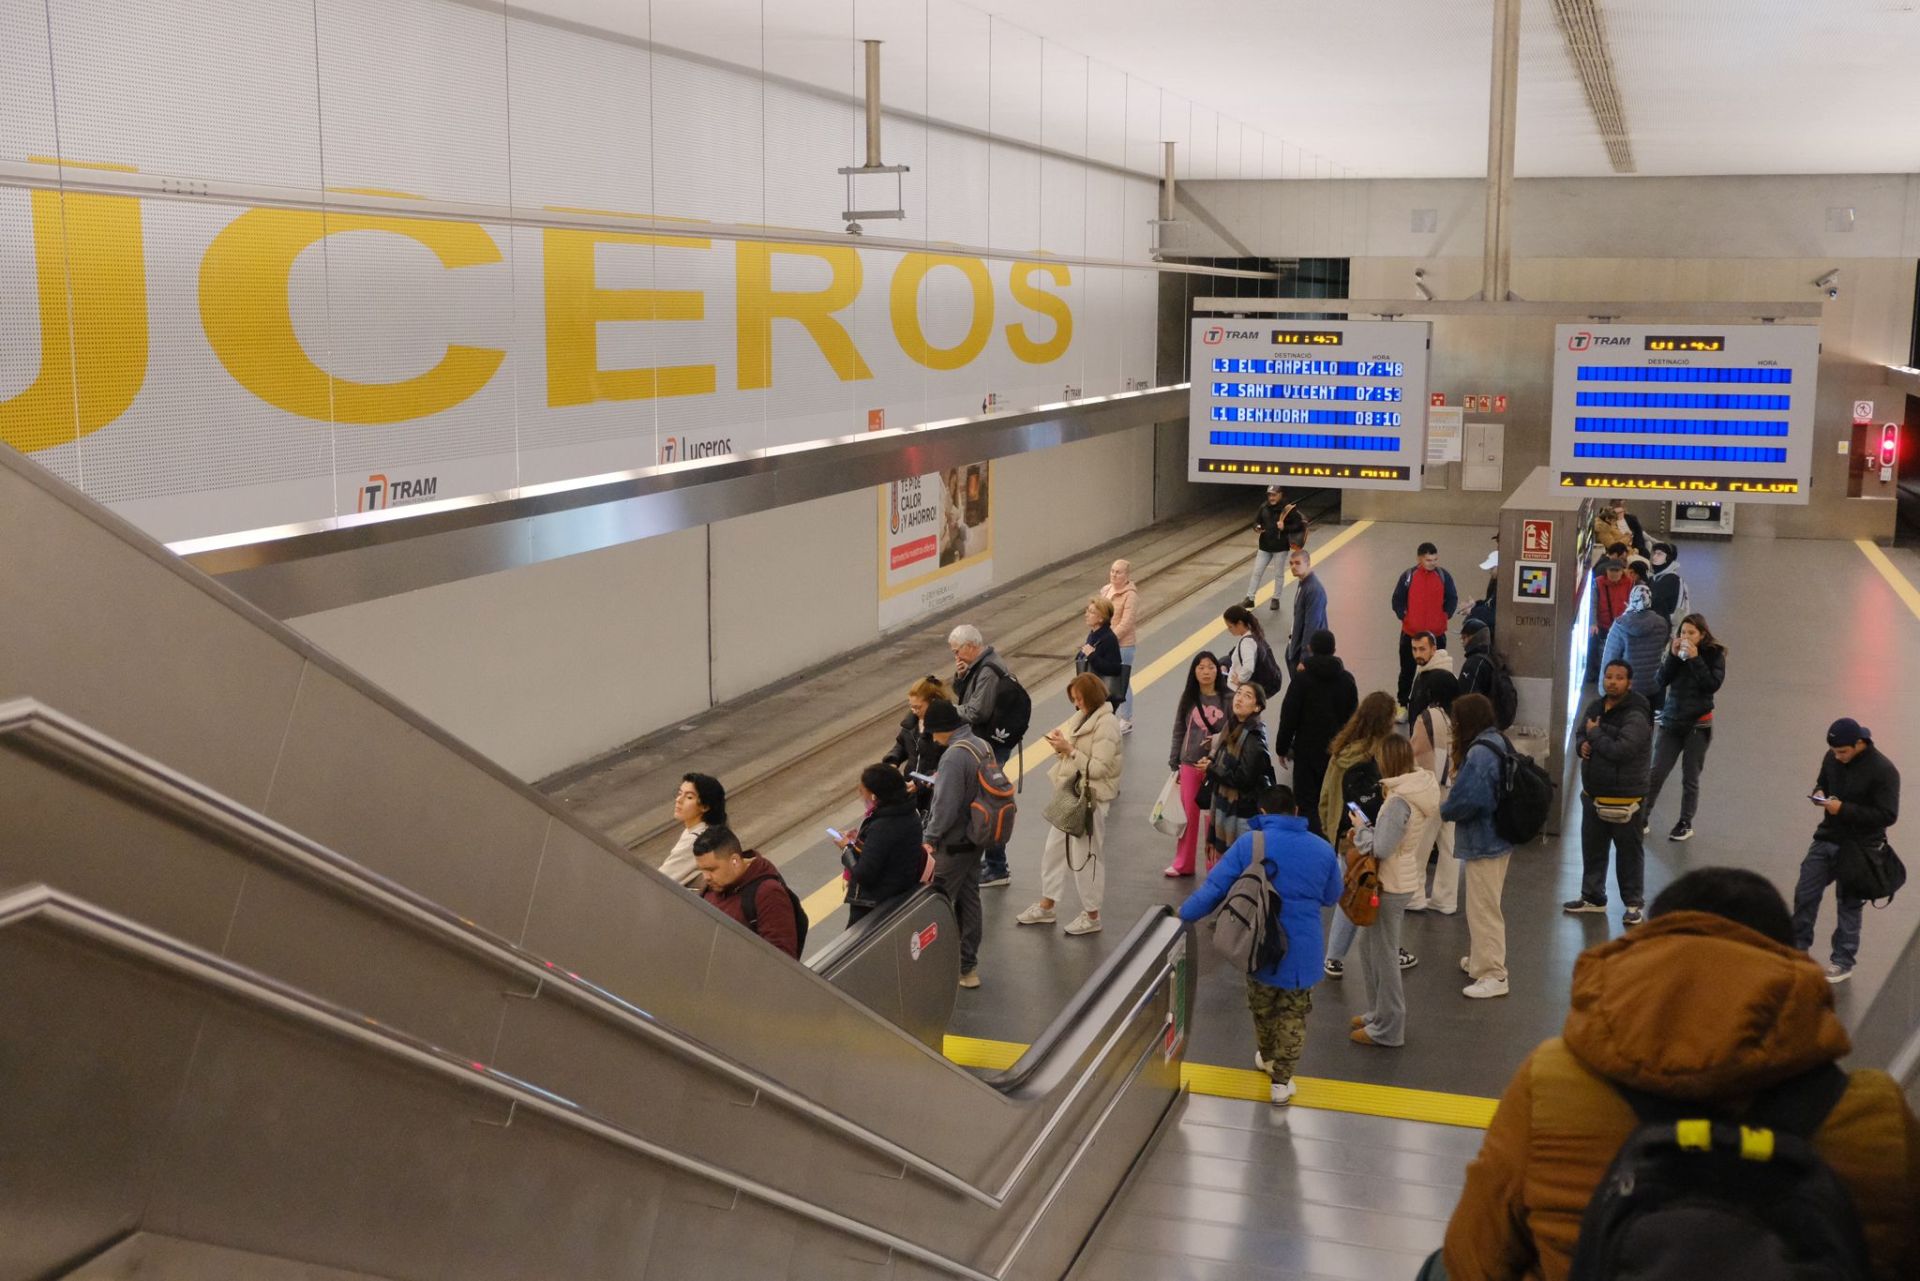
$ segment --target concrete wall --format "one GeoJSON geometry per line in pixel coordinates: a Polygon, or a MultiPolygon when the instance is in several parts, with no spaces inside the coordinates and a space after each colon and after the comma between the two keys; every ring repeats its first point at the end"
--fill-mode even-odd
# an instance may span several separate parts
{"type": "MultiPolygon", "coordinates": [[[[1915,258],[1920,256],[1920,176],[1839,175],[1802,177],[1523,180],[1516,185],[1513,294],[1535,301],[1822,301],[1813,279],[1838,266],[1840,297],[1825,302],[1811,502],[1803,507],[1743,505],[1735,521],[1741,534],[1890,539],[1896,518],[1891,486],[1870,482],[1866,498],[1846,499],[1846,466],[1834,443],[1849,434],[1854,399],[1895,402],[1885,367],[1908,361],[1915,301],[1915,258]],[[1829,211],[1852,209],[1851,231],[1829,230],[1829,211]]],[[[1343,256],[1352,259],[1350,297],[1415,300],[1415,268],[1438,299],[1473,298],[1481,288],[1482,183],[1457,180],[1354,182],[1195,182],[1184,186],[1183,252],[1240,256],[1343,256]],[[1414,232],[1413,212],[1435,210],[1434,232],[1414,232]]],[[[1548,460],[1554,319],[1437,316],[1430,387],[1456,404],[1464,394],[1506,394],[1510,405],[1505,415],[1467,415],[1505,424],[1505,489],[1548,460]]],[[[1446,488],[1390,495],[1350,491],[1342,508],[1348,516],[1491,524],[1503,494],[1462,491],[1458,465],[1444,467],[1446,488]]]]}
{"type": "MultiPolygon", "coordinates": [[[[537,565],[288,620],[312,640],[523,778],[535,779],[877,639],[877,499],[865,489],[537,565]]],[[[1161,484],[1185,505],[1156,513],[1155,438],[1181,433],[1151,426],[995,462],[994,579],[1000,585],[1208,498],[1212,487],[1161,484]]]]}

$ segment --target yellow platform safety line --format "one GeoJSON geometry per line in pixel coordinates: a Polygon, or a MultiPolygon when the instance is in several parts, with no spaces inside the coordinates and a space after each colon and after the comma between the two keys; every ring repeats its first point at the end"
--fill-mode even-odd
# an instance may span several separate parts
{"type": "MultiPolygon", "coordinates": [[[[1130,687],[1137,692],[1178,669],[1184,674],[1184,664],[1190,661],[1192,654],[1224,630],[1216,619],[1202,626],[1172,646],[1158,659],[1133,674],[1130,687]]],[[[844,901],[844,880],[837,876],[803,899],[803,907],[810,921],[822,920],[844,901]]],[[[1006,763],[1005,771],[1010,781],[1017,781],[1023,773],[1045,764],[1054,755],[1041,734],[1006,763]]],[[[1322,547],[1312,550],[1316,568],[1372,525],[1373,520],[1363,519],[1343,529],[1322,547]]],[[[1257,591],[1256,608],[1273,598],[1274,590],[1271,581],[1257,591]]],[[[1068,722],[1064,721],[1056,728],[1064,731],[1068,722]]]]}
{"type": "Polygon", "coordinates": [[[1883,551],[1869,539],[1855,540],[1857,546],[1917,619],[1920,619],[1920,592],[1883,551]]]}
{"type": "MultiPolygon", "coordinates": [[[[1297,1091],[1292,1106],[1478,1129],[1487,1128],[1497,1105],[1497,1099],[1399,1087],[1296,1076],[1297,1091]]],[[[1271,1082],[1264,1072],[1188,1062],[1182,1064],[1181,1083],[1194,1094],[1266,1103],[1271,1082]]],[[[964,1067],[999,1071],[1010,1068],[1028,1048],[1016,1043],[951,1035],[945,1038],[945,1057],[964,1067]]]]}

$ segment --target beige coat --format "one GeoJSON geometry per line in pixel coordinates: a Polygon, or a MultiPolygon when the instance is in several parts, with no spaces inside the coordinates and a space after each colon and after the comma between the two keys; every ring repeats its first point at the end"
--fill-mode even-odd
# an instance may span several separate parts
{"type": "Polygon", "coordinates": [[[1137,644],[1138,596],[1137,585],[1130,580],[1125,586],[1117,591],[1110,582],[1103,587],[1099,594],[1101,598],[1112,602],[1115,613],[1111,624],[1121,647],[1133,647],[1137,644]]]}
{"type": "Polygon", "coordinates": [[[1096,803],[1111,802],[1117,794],[1122,764],[1120,721],[1104,701],[1091,714],[1078,714],[1069,722],[1065,732],[1071,751],[1065,758],[1056,758],[1052,778],[1056,793],[1070,790],[1076,776],[1084,773],[1088,781],[1090,794],[1096,803]]]}
{"type": "Polygon", "coordinates": [[[1382,820],[1396,799],[1403,801],[1409,810],[1400,839],[1391,853],[1376,851],[1381,891],[1389,893],[1416,893],[1423,887],[1426,856],[1436,842],[1441,824],[1439,813],[1441,792],[1433,773],[1417,767],[1410,773],[1382,780],[1384,798],[1381,813],[1382,820]]]}
{"type": "Polygon", "coordinates": [[[701,822],[683,831],[660,868],[661,874],[685,887],[699,889],[703,883],[703,875],[694,861],[693,846],[698,836],[707,830],[707,823],[701,822]]]}

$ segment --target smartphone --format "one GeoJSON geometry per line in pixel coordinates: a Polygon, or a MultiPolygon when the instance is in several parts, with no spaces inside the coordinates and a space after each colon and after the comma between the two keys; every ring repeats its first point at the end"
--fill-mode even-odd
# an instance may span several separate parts
{"type": "Polygon", "coordinates": [[[1814,804],[1818,806],[1824,806],[1828,798],[1820,793],[1816,792],[1809,794],[1807,799],[1814,804]]]}
{"type": "Polygon", "coordinates": [[[829,825],[825,830],[831,839],[837,843],[844,839],[843,834],[839,831],[829,825]]]}
{"type": "Polygon", "coordinates": [[[924,785],[931,786],[935,784],[935,778],[926,774],[916,771],[912,771],[908,776],[924,785]]]}
{"type": "Polygon", "coordinates": [[[1364,811],[1357,802],[1348,802],[1346,807],[1356,826],[1367,826],[1369,821],[1364,811]]]}

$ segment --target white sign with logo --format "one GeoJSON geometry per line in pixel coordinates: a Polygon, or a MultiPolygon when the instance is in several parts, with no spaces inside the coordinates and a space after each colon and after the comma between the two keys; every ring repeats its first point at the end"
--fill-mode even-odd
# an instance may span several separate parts
{"type": "Polygon", "coordinates": [[[882,631],[898,627],[983,592],[992,585],[991,464],[983,462],[903,479],[878,488],[878,622],[882,631]]]}

